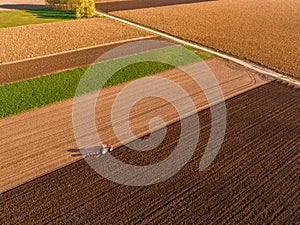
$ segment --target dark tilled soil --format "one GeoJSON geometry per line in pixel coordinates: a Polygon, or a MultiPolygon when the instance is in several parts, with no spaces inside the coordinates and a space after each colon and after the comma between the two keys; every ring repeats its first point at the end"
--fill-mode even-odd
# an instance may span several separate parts
{"type": "MultiPolygon", "coordinates": [[[[294,224],[299,223],[299,179],[300,119],[300,105],[299,90],[273,82],[257,88],[226,101],[228,114],[227,129],[225,140],[217,157],[209,168],[202,172],[198,172],[198,165],[208,140],[210,128],[210,115],[208,110],[199,113],[201,125],[201,134],[197,149],[188,164],[176,175],[164,182],[155,185],[144,187],[130,187],[117,184],[104,179],[90,168],[84,159],[1,194],[0,199],[0,222],[7,224],[23,223],[27,222],[60,224],[69,222],[99,224],[136,223],[147,223],[154,224],[177,223],[219,224],[227,222],[229,224],[294,224]]],[[[131,164],[142,165],[153,163],[166,158],[171,152],[172,146],[176,145],[180,130],[180,123],[175,123],[168,127],[167,136],[162,144],[155,150],[145,153],[137,153],[122,147],[113,152],[114,156],[131,164]]]]}
{"type": "MultiPolygon", "coordinates": [[[[14,82],[54,73],[92,64],[102,55],[107,52],[121,45],[132,41],[124,41],[125,42],[119,43],[109,44],[102,46],[89,49],[82,50],[74,52],[69,52],[58,55],[48,56],[41,58],[24,61],[8,64],[0,65],[0,85],[14,82]]],[[[161,37],[151,38],[151,39],[164,40],[161,37]]],[[[145,38],[145,40],[149,40],[150,38],[145,38]]]]}

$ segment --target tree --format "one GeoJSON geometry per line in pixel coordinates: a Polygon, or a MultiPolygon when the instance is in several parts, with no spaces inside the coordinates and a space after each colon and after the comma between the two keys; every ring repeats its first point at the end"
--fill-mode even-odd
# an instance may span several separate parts
{"type": "Polygon", "coordinates": [[[94,0],[45,0],[48,5],[52,8],[58,9],[69,10],[74,11],[75,13],[76,18],[82,18],[84,17],[89,18],[93,17],[95,9],[95,5],[94,0]]]}
{"type": "Polygon", "coordinates": [[[95,9],[95,5],[94,0],[70,0],[73,1],[74,5],[76,18],[80,18],[84,17],[91,18],[93,16],[95,9]]]}

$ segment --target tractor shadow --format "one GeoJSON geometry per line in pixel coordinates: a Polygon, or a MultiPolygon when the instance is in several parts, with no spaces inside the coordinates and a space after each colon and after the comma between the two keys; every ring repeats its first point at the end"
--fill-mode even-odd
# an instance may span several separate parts
{"type": "Polygon", "coordinates": [[[76,157],[85,156],[88,154],[102,155],[103,154],[103,150],[104,150],[102,146],[94,146],[89,148],[75,149],[69,149],[67,151],[74,154],[71,154],[72,157],[76,157]]]}

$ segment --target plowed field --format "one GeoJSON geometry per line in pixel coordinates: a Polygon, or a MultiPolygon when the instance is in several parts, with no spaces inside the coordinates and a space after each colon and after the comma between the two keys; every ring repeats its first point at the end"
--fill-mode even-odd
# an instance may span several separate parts
{"type": "Polygon", "coordinates": [[[173,0],[164,5],[164,1],[153,1],[142,0],[124,1],[116,2],[115,0],[102,3],[99,1],[97,8],[103,11],[110,12],[114,15],[151,27],[223,52],[261,64],[281,72],[295,76],[300,77],[300,49],[299,45],[300,35],[300,1],[296,0],[254,0],[250,1],[240,0],[235,1],[227,0],[210,1],[190,0],[173,0]]]}
{"type": "Polygon", "coordinates": [[[55,54],[87,47],[111,43],[125,40],[135,38],[148,36],[149,33],[134,28],[130,28],[123,24],[104,18],[99,18],[101,19],[76,20],[43,24],[36,24],[25,26],[5,28],[1,28],[0,35],[0,64],[28,58],[44,56],[50,54],[55,54]]]}
{"type": "MultiPolygon", "coordinates": [[[[196,152],[191,160],[177,175],[162,183],[145,187],[129,187],[116,184],[104,179],[90,168],[84,160],[79,161],[3,193],[0,196],[0,222],[13,224],[29,222],[58,224],[70,222],[100,224],[135,223],[153,224],[178,223],[218,224],[226,222],[230,224],[264,224],[268,223],[285,224],[296,224],[299,220],[299,179],[300,119],[300,105],[299,90],[273,82],[262,86],[230,99],[226,102],[228,114],[228,124],[225,140],[219,153],[213,164],[203,172],[198,172],[198,164],[207,143],[210,127],[210,115],[208,109],[199,113],[202,131],[196,152]]],[[[168,127],[167,137],[157,149],[146,153],[135,153],[124,147],[119,148],[112,154],[116,157],[132,164],[143,165],[156,162],[168,156],[180,133],[180,123],[174,123],[168,127]]]]}
{"type": "MultiPolygon", "coordinates": [[[[5,118],[0,120],[0,156],[0,193],[10,189],[67,165],[78,160],[78,157],[72,157],[70,152],[66,150],[77,147],[74,137],[74,127],[72,121],[72,113],[73,99],[69,99],[64,101],[5,118]]],[[[232,97],[266,83],[270,81],[258,76],[253,73],[233,64],[220,59],[214,58],[206,62],[215,74],[223,93],[225,99],[232,97]]],[[[154,98],[146,98],[146,102],[141,101],[141,104],[136,104],[133,108],[130,114],[131,130],[139,137],[146,135],[149,131],[149,126],[148,122],[152,117],[161,116],[168,125],[178,120],[178,114],[165,101],[158,101],[154,98]]],[[[97,127],[99,134],[104,141],[120,147],[120,142],[116,136],[112,126],[111,117],[113,103],[116,97],[129,83],[124,83],[103,90],[96,107],[97,127]]],[[[154,75],[154,77],[161,77],[174,82],[185,89],[189,94],[196,105],[198,111],[207,107],[207,102],[204,93],[193,81],[190,77],[186,75],[180,70],[176,69],[154,75]]],[[[150,91],[154,87],[162,93],[171,90],[171,93],[175,93],[176,89],[167,87],[159,81],[155,82],[149,82],[139,90],[135,90],[132,96],[139,96],[150,91]]],[[[133,100],[129,97],[121,103],[122,107],[118,107],[119,120],[122,126],[122,130],[126,131],[126,124],[123,122],[128,120],[120,118],[126,113],[123,106],[127,105],[133,100]]],[[[176,98],[182,107],[186,106],[186,103],[189,98],[177,93],[176,98]]],[[[90,135],[91,129],[82,129],[85,134],[90,135]]],[[[193,64],[184,67],[191,71],[193,64]]],[[[97,143],[89,142],[90,147],[97,143]]],[[[210,90],[216,90],[212,86],[210,90]]],[[[85,102],[92,102],[90,99],[85,102]]]]}

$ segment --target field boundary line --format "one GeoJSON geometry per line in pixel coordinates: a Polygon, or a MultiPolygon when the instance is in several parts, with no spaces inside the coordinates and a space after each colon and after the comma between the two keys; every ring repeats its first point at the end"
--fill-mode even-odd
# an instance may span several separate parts
{"type": "Polygon", "coordinates": [[[53,56],[59,55],[76,52],[80,51],[87,50],[100,47],[103,47],[116,44],[120,44],[132,41],[136,41],[145,39],[157,37],[154,35],[148,35],[146,36],[140,37],[117,41],[90,46],[74,49],[60,52],[42,55],[18,60],[0,63],[0,66],[5,65],[7,65],[17,63],[24,62],[32,60],[40,59],[53,56]]]}
{"type": "Polygon", "coordinates": [[[247,62],[237,58],[213,50],[184,40],[173,36],[169,34],[149,28],[121,18],[101,12],[95,11],[96,14],[115,20],[144,30],[166,38],[179,43],[185,45],[204,51],[217,56],[221,58],[229,60],[243,66],[270,77],[286,82],[290,83],[296,86],[300,87],[300,81],[297,80],[293,78],[272,70],[255,64],[250,62],[247,62]]]}

